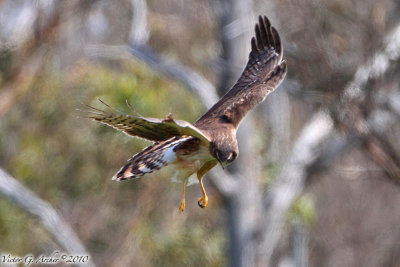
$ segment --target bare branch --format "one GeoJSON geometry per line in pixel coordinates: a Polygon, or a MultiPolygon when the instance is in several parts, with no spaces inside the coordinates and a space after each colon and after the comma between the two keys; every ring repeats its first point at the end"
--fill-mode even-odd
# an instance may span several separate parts
{"type": "Polygon", "coordinates": [[[362,88],[365,88],[365,85],[369,79],[377,77],[381,75],[386,72],[390,64],[391,59],[393,61],[399,59],[400,55],[400,24],[398,24],[386,37],[384,41],[385,42],[384,46],[383,51],[379,52],[372,56],[370,60],[358,68],[355,74],[353,81],[349,83],[344,91],[344,95],[342,97],[342,101],[349,101],[353,99],[363,97],[364,95],[362,88]]]}
{"type": "Polygon", "coordinates": [[[290,103],[288,95],[284,87],[276,90],[268,96],[266,105],[262,105],[265,123],[271,131],[271,141],[265,154],[264,155],[264,165],[276,162],[281,162],[288,152],[289,151],[291,142],[290,137],[291,124],[290,103]]]}
{"type": "MultiPolygon", "coordinates": [[[[376,53],[364,64],[359,67],[355,73],[353,81],[347,85],[341,98],[341,103],[332,110],[336,120],[345,127],[348,132],[354,131],[358,134],[364,136],[370,135],[364,147],[368,155],[384,169],[389,178],[398,182],[400,181],[400,160],[393,150],[391,145],[376,131],[380,127],[374,127],[374,123],[371,124],[371,120],[365,118],[363,107],[364,100],[372,97],[378,101],[375,102],[382,102],[382,94],[377,93],[372,96],[373,91],[367,90],[366,84],[369,80],[383,75],[388,69],[390,65],[390,61],[399,59],[400,55],[400,23],[385,38],[385,45],[382,51],[376,53]]],[[[397,114],[397,109],[392,107],[394,102],[386,100],[387,106],[397,114]]],[[[371,113],[375,112],[377,110],[372,110],[371,113]]]]}
{"type": "Polygon", "coordinates": [[[207,108],[209,108],[218,101],[219,98],[217,94],[214,86],[206,79],[202,75],[198,73],[186,66],[175,63],[169,63],[156,54],[146,47],[142,46],[135,46],[131,46],[131,52],[134,57],[141,60],[154,69],[162,73],[167,75],[172,78],[181,82],[186,86],[193,92],[199,96],[201,101],[205,106],[207,108]]]}
{"type": "MultiPolygon", "coordinates": [[[[317,172],[327,169],[336,158],[341,155],[362,143],[371,137],[369,132],[357,132],[346,136],[346,138],[341,138],[332,134],[333,128],[333,122],[332,118],[322,111],[316,114],[304,128],[296,142],[288,160],[284,164],[282,170],[276,181],[269,189],[265,197],[264,202],[266,206],[266,211],[263,230],[263,236],[258,253],[265,259],[261,262],[269,262],[273,252],[276,247],[283,228],[285,216],[295,198],[301,193],[305,185],[306,180],[317,172]]],[[[374,119],[375,113],[372,113],[367,122],[370,128],[374,129],[378,128],[382,131],[392,126],[396,120],[396,116],[389,116],[385,120],[379,119],[374,119]]],[[[374,146],[376,150],[380,146],[374,146]]]]}
{"type": "Polygon", "coordinates": [[[215,186],[222,196],[229,199],[235,195],[238,191],[239,187],[239,185],[236,179],[230,174],[222,170],[222,169],[218,167],[213,169],[206,175],[211,179],[213,185],[215,186]]]}
{"type": "MultiPolygon", "coordinates": [[[[66,250],[66,252],[83,255],[89,255],[82,243],[80,241],[77,235],[70,227],[60,216],[54,208],[50,204],[43,200],[3,170],[0,168],[0,193],[18,205],[22,209],[39,219],[52,236],[56,239],[62,248],[66,250]]],[[[85,266],[95,266],[92,260],[90,262],[85,264],[85,266]]]]}
{"type": "Polygon", "coordinates": [[[221,42],[223,49],[223,53],[220,59],[223,67],[220,75],[220,79],[218,89],[221,96],[235,83],[248,59],[248,54],[250,50],[250,41],[252,32],[249,31],[254,22],[251,9],[252,5],[252,1],[244,0],[222,0],[214,3],[220,23],[219,24],[219,30],[221,38],[221,42]]]}
{"type": "Polygon", "coordinates": [[[215,88],[208,80],[198,73],[185,66],[175,63],[170,63],[166,61],[161,57],[146,47],[137,45],[132,45],[131,47],[123,46],[92,45],[91,45],[86,48],[87,55],[93,57],[103,57],[117,59],[132,59],[134,58],[143,62],[153,69],[159,72],[183,83],[191,91],[200,97],[200,100],[206,108],[210,108],[218,99],[215,88]]]}
{"type": "Polygon", "coordinates": [[[308,166],[313,163],[317,156],[315,152],[319,145],[330,135],[333,128],[333,121],[326,113],[321,111],[314,115],[307,125],[303,129],[292,150],[290,156],[284,164],[281,173],[277,178],[275,184],[271,186],[266,197],[265,202],[267,206],[266,213],[264,216],[265,227],[263,227],[263,241],[258,250],[259,256],[265,259],[260,262],[269,262],[280,236],[282,230],[284,218],[293,201],[300,193],[303,189],[306,178],[308,166]]]}
{"type": "Polygon", "coordinates": [[[147,41],[149,38],[149,33],[147,21],[147,5],[145,0],[131,0],[131,2],[133,9],[133,15],[131,25],[130,38],[130,42],[131,44],[140,45],[144,45],[147,41]]]}
{"type": "Polygon", "coordinates": [[[290,234],[290,243],[289,248],[287,252],[287,255],[280,260],[279,266],[283,267],[305,267],[310,265],[308,260],[309,254],[308,242],[309,244],[309,233],[306,227],[302,221],[296,220],[294,224],[293,228],[290,234]]]}
{"type": "MultiPolygon", "coordinates": [[[[316,154],[312,151],[319,146],[328,136],[332,129],[332,119],[322,112],[318,112],[306,126],[297,140],[291,155],[284,165],[281,174],[278,176],[277,181],[270,189],[266,197],[265,202],[267,206],[267,211],[265,217],[267,221],[262,244],[259,248],[259,252],[264,258],[264,262],[269,262],[273,252],[276,246],[282,231],[284,217],[288,210],[292,202],[300,193],[303,189],[305,181],[309,175],[308,171],[312,165],[314,170],[319,170],[327,167],[330,164],[321,164],[318,169],[316,163],[320,163],[324,162],[322,155],[331,161],[339,155],[349,149],[349,144],[358,144],[361,142],[354,142],[356,137],[351,135],[338,146],[334,145],[334,149],[330,148],[323,153],[316,154]],[[311,134],[315,131],[319,132],[319,134],[311,134]]],[[[389,36],[386,40],[391,40],[392,43],[388,43],[383,52],[375,54],[370,61],[358,68],[352,82],[347,85],[341,100],[342,100],[341,106],[346,106],[352,101],[362,99],[364,96],[363,88],[368,80],[382,74],[388,69],[389,61],[398,58],[399,54],[392,47],[400,48],[400,24],[389,36]]],[[[382,120],[362,120],[355,128],[358,141],[370,134],[369,127],[375,128],[374,124],[382,122],[382,120]]],[[[385,129],[389,124],[389,120],[386,120],[385,126],[379,125],[379,129],[385,129]]],[[[384,155],[383,151],[379,149],[380,155],[384,155]]],[[[340,117],[345,117],[341,111],[340,117]]]]}
{"type": "Polygon", "coordinates": [[[378,96],[378,100],[379,104],[387,106],[396,116],[400,118],[400,93],[399,91],[395,91],[388,94],[379,94],[378,96]]]}

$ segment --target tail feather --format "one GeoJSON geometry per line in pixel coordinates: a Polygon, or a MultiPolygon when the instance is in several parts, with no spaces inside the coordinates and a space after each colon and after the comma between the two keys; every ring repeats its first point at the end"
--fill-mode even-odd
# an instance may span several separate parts
{"type": "Polygon", "coordinates": [[[186,141],[189,137],[174,137],[165,141],[159,142],[152,145],[146,148],[142,151],[131,158],[126,165],[121,168],[113,177],[112,180],[118,180],[116,181],[131,179],[140,177],[153,172],[153,171],[158,170],[167,165],[176,161],[175,151],[173,151],[174,147],[182,142],[186,141]]]}

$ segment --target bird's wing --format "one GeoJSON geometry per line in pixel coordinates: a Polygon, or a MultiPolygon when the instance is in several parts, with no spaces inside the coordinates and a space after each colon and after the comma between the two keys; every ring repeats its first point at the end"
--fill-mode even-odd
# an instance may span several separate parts
{"type": "MultiPolygon", "coordinates": [[[[118,111],[115,113],[106,111],[89,106],[87,106],[93,110],[87,111],[90,115],[89,117],[95,120],[110,126],[127,134],[128,135],[146,139],[152,141],[163,141],[175,136],[191,136],[199,139],[206,144],[211,143],[208,137],[198,129],[187,121],[179,120],[173,120],[172,115],[168,115],[166,119],[146,118],[147,117],[129,115],[118,111]]],[[[101,101],[103,103],[108,106],[108,105],[101,101]]]]}
{"type": "Polygon", "coordinates": [[[267,17],[262,18],[260,15],[259,22],[255,27],[256,37],[251,39],[251,45],[252,49],[250,53],[248,62],[240,78],[230,91],[229,91],[207,112],[194,124],[201,129],[206,129],[209,124],[215,122],[232,123],[236,129],[245,115],[257,104],[264,100],[266,96],[278,86],[284,78],[287,70],[285,60],[282,61],[282,46],[279,35],[276,29],[272,27],[267,17]]]}
{"type": "Polygon", "coordinates": [[[176,147],[180,145],[193,138],[191,137],[184,137],[176,136],[178,137],[173,137],[165,141],[158,142],[146,148],[129,159],[127,164],[122,167],[113,177],[112,179],[117,181],[138,178],[158,170],[171,163],[174,163],[177,159],[176,151],[176,147]]]}

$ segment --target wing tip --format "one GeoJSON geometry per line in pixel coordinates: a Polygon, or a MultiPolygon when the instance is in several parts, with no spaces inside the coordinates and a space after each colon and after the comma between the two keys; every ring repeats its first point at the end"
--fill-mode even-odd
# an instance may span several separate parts
{"type": "Polygon", "coordinates": [[[118,182],[127,180],[139,177],[140,176],[130,175],[132,176],[127,176],[123,175],[122,177],[119,173],[115,175],[111,178],[112,181],[116,181],[118,182]]]}
{"type": "Polygon", "coordinates": [[[128,165],[124,165],[111,179],[111,180],[116,181],[120,181],[129,179],[132,175],[131,171],[127,172],[127,170],[130,165],[131,164],[126,164],[128,165]]]}
{"type": "Polygon", "coordinates": [[[277,54],[282,55],[282,42],[281,42],[279,34],[276,28],[272,26],[271,25],[271,30],[273,41],[273,46],[277,54]]]}
{"type": "Polygon", "coordinates": [[[252,38],[251,43],[252,51],[256,51],[261,50],[267,48],[274,48],[278,54],[281,54],[282,49],[282,45],[281,43],[279,34],[275,27],[272,26],[270,20],[265,16],[260,15],[258,21],[255,26],[255,37],[252,38]]]}
{"type": "MultiPolygon", "coordinates": [[[[270,27],[271,25],[271,23],[267,16],[264,15],[263,17],[263,21],[265,26],[270,27]]],[[[262,16],[260,14],[260,20],[262,20],[262,16]]]]}
{"type": "Polygon", "coordinates": [[[114,175],[111,179],[111,180],[116,181],[121,181],[121,178],[116,175],[114,175]]]}
{"type": "Polygon", "coordinates": [[[122,167],[111,179],[111,180],[116,181],[120,181],[129,179],[129,176],[124,174],[124,169],[126,166],[122,167]]]}

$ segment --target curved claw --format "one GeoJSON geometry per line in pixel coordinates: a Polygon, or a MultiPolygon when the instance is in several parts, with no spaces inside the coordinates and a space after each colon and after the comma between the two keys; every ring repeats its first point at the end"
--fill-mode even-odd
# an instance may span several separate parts
{"type": "Polygon", "coordinates": [[[206,195],[204,199],[204,197],[200,197],[198,200],[198,203],[199,207],[204,208],[207,206],[208,202],[208,198],[206,195]]]}
{"type": "Polygon", "coordinates": [[[183,212],[185,208],[185,200],[182,200],[180,204],[179,210],[180,214],[183,213],[183,212]]]}

